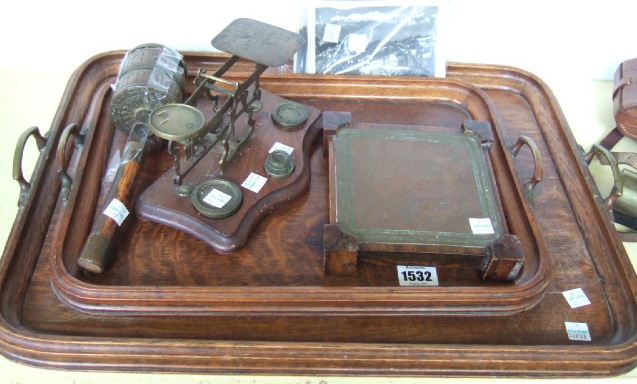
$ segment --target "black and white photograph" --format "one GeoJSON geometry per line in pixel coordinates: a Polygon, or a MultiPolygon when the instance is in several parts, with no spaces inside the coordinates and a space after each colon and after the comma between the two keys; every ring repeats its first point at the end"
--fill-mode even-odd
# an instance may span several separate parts
{"type": "Polygon", "coordinates": [[[439,25],[440,5],[435,2],[404,3],[398,2],[360,1],[319,1],[308,12],[308,44],[306,73],[333,74],[444,77],[445,63],[439,47],[439,25]]]}

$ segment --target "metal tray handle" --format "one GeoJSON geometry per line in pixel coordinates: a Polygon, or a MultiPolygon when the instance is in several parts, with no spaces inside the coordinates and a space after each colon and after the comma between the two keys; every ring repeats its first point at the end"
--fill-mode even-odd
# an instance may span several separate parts
{"type": "Polygon", "coordinates": [[[76,124],[73,123],[66,126],[61,135],[56,154],[56,160],[58,168],[58,172],[61,178],[61,196],[64,202],[69,196],[72,180],[67,171],[67,145],[69,137],[72,135],[74,139],[73,142],[76,149],[80,149],[84,143],[84,137],[80,132],[76,124]]]}
{"type": "Polygon", "coordinates": [[[521,135],[516,142],[511,148],[511,154],[515,157],[517,156],[520,150],[524,145],[528,146],[532,154],[534,162],[534,170],[532,178],[524,186],[525,193],[532,209],[533,207],[533,202],[534,188],[543,178],[543,168],[541,155],[537,146],[533,140],[527,136],[521,135]]]}
{"type": "Polygon", "coordinates": [[[35,140],[38,150],[41,151],[46,145],[47,140],[46,137],[41,135],[37,126],[33,126],[22,133],[17,142],[14,154],[13,165],[13,179],[17,181],[20,186],[20,193],[18,201],[18,207],[23,207],[25,204],[31,188],[31,184],[26,180],[22,171],[22,163],[26,142],[32,135],[35,140]]]}
{"type": "Polygon", "coordinates": [[[608,197],[604,199],[605,206],[611,213],[615,202],[623,193],[623,185],[617,161],[615,157],[612,153],[602,146],[598,144],[593,144],[590,151],[584,155],[584,161],[588,167],[596,155],[601,156],[600,161],[601,163],[610,165],[613,174],[614,184],[608,197]]]}

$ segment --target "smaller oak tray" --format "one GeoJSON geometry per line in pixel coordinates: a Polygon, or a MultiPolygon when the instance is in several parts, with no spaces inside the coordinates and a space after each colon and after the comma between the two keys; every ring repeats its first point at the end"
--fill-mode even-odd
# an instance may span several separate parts
{"type": "MultiPolygon", "coordinates": [[[[99,276],[84,275],[77,268],[76,258],[96,209],[103,197],[101,183],[108,183],[103,172],[108,160],[120,151],[125,138],[113,131],[110,121],[91,111],[85,117],[91,127],[83,149],[74,155],[77,168],[70,193],[56,225],[51,256],[51,285],[62,303],[85,312],[152,316],[178,312],[182,314],[239,314],[272,317],[308,315],[318,313],[327,316],[352,315],[394,315],[417,314],[450,315],[485,314],[508,315],[530,309],[541,301],[549,280],[548,253],[526,197],[498,116],[489,99],[477,88],[466,82],[446,79],[426,79],[416,82],[411,79],[393,78],[375,86],[373,95],[368,86],[358,87],[353,82],[343,89],[340,77],[322,77],[319,83],[311,76],[277,76],[263,75],[260,88],[280,97],[325,111],[350,111],[353,120],[364,123],[438,126],[455,133],[466,119],[490,122],[494,128],[490,158],[498,185],[509,233],[519,236],[525,257],[524,267],[515,283],[486,282],[481,278],[482,260],[475,259],[460,268],[441,268],[437,271],[441,281],[438,287],[402,287],[399,291],[395,261],[390,263],[378,256],[367,258],[355,277],[323,274],[323,228],[329,221],[329,174],[327,160],[321,150],[298,150],[307,156],[310,184],[306,193],[270,212],[266,209],[253,211],[264,216],[253,229],[245,245],[231,254],[220,254],[207,244],[182,231],[146,220],[130,220],[109,269],[99,276]],[[397,88],[412,95],[411,99],[398,101],[391,98],[397,88]],[[100,144],[111,141],[110,147],[100,144]]],[[[138,187],[142,191],[170,173],[172,158],[165,150],[148,159],[138,187]]],[[[200,57],[186,56],[189,68],[214,69],[200,57]]],[[[109,58],[104,83],[117,74],[117,56],[109,58]]],[[[108,106],[110,94],[97,92],[92,97],[96,105],[108,106]]],[[[211,101],[203,100],[198,107],[205,113],[213,107],[211,101]]],[[[312,135],[306,135],[302,148],[310,148],[312,135]]],[[[326,129],[326,119],[318,118],[318,128],[326,129]]],[[[229,79],[242,79],[246,73],[236,72],[229,79]]],[[[143,198],[136,204],[142,208],[146,203],[143,198]]]]}

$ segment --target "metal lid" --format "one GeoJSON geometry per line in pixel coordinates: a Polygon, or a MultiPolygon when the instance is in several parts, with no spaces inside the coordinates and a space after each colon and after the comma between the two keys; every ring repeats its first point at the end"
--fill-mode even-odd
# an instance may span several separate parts
{"type": "Polygon", "coordinates": [[[195,187],[191,195],[193,206],[202,216],[213,219],[221,219],[226,218],[234,214],[240,207],[242,200],[242,193],[238,185],[230,180],[221,178],[214,178],[203,182],[195,187]]]}
{"type": "Polygon", "coordinates": [[[303,105],[293,102],[284,102],[275,107],[272,113],[272,118],[279,127],[286,129],[293,129],[299,127],[307,121],[309,114],[308,109],[303,105]]]}
{"type": "Polygon", "coordinates": [[[265,172],[270,176],[274,178],[285,178],[289,176],[293,173],[295,167],[291,156],[286,151],[280,150],[275,150],[269,154],[264,164],[265,172]]]}
{"type": "Polygon", "coordinates": [[[159,137],[167,140],[178,141],[182,141],[194,138],[201,134],[202,129],[205,125],[205,119],[203,113],[195,107],[185,104],[172,103],[161,106],[152,111],[150,118],[150,124],[152,132],[159,137]]]}

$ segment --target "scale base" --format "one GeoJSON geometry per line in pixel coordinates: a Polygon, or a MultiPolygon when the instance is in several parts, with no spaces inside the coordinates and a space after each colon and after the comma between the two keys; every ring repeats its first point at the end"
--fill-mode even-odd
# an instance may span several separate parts
{"type": "MultiPolygon", "coordinates": [[[[246,242],[254,226],[277,205],[300,196],[309,187],[310,177],[310,154],[313,143],[322,128],[316,122],[321,113],[317,108],[307,106],[308,118],[304,123],[294,129],[288,129],[277,126],[270,115],[281,104],[289,101],[262,89],[261,103],[263,108],[254,114],[256,121],[256,128],[251,137],[224,166],[222,170],[219,166],[219,151],[215,148],[205,155],[185,178],[183,184],[194,187],[213,178],[220,177],[231,181],[240,187],[243,196],[241,205],[235,213],[226,218],[214,219],[208,218],[199,213],[193,204],[191,195],[178,193],[174,182],[175,170],[171,169],[166,172],[143,192],[136,203],[136,213],[139,218],[172,227],[185,232],[203,241],[220,253],[231,253],[241,248],[246,242]],[[278,143],[293,149],[291,155],[294,165],[294,170],[290,176],[282,178],[269,177],[264,168],[264,164],[271,149],[278,143]],[[258,192],[242,186],[252,173],[268,179],[258,192]]],[[[236,129],[238,135],[247,128],[247,118],[237,120],[236,129]]],[[[204,114],[211,113],[211,106],[205,105],[200,106],[204,114]]]]}

